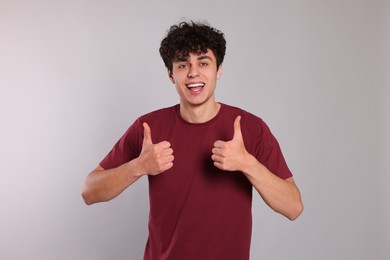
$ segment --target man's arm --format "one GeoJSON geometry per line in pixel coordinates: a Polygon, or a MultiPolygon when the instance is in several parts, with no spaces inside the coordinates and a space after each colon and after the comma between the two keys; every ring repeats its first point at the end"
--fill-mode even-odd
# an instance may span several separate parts
{"type": "Polygon", "coordinates": [[[232,171],[241,171],[248,179],[255,188],[266,203],[275,211],[283,215],[289,219],[294,220],[300,215],[303,210],[303,204],[299,190],[292,177],[285,180],[278,177],[271,172],[253,156],[247,152],[244,145],[240,125],[240,117],[237,117],[234,123],[234,135],[232,140],[227,142],[221,141],[216,141],[214,145],[212,158],[215,166],[223,170],[232,171]]]}
{"type": "Polygon", "coordinates": [[[250,155],[244,165],[242,171],[255,188],[266,203],[275,211],[283,215],[291,220],[295,220],[303,211],[303,205],[300,192],[294,181],[293,177],[282,179],[271,172],[254,157],[250,155]]]}
{"type": "Polygon", "coordinates": [[[108,201],[114,198],[120,194],[125,189],[132,184],[142,176],[137,169],[136,159],[133,160],[118,167],[112,169],[106,170],[100,166],[99,166],[88,175],[86,179],[84,187],[82,192],[82,196],[86,204],[90,205],[95,203],[108,201]]]}
{"type": "Polygon", "coordinates": [[[82,192],[82,196],[86,204],[89,205],[99,202],[109,201],[119,195],[124,190],[144,175],[157,175],[169,169],[173,166],[173,151],[169,142],[165,141],[155,144],[152,143],[151,132],[150,128],[147,123],[143,123],[144,131],[144,136],[142,148],[140,156],[116,168],[105,170],[103,167],[99,166],[87,176],[84,188],[82,192]]]}

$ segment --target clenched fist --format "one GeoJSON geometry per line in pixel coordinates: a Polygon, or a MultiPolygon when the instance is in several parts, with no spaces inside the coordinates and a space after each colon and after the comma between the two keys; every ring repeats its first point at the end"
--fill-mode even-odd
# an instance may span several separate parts
{"type": "Polygon", "coordinates": [[[219,140],[214,143],[214,147],[212,150],[212,159],[216,167],[222,170],[229,171],[243,171],[244,168],[249,155],[244,145],[243,137],[241,132],[240,121],[241,117],[239,115],[234,122],[234,132],[233,139],[229,141],[223,141],[219,140]]]}
{"type": "Polygon", "coordinates": [[[144,131],[144,137],[142,146],[142,150],[139,157],[140,164],[143,172],[149,175],[156,175],[161,173],[169,169],[173,166],[173,162],[174,158],[173,153],[173,149],[171,148],[171,144],[167,141],[163,141],[157,144],[153,144],[151,134],[151,130],[148,124],[145,122],[143,123],[144,131]]]}

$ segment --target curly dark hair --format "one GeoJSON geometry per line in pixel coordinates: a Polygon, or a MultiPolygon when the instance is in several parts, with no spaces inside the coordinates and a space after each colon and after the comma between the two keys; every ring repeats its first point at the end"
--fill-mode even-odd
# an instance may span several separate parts
{"type": "Polygon", "coordinates": [[[204,23],[197,23],[192,21],[190,22],[182,22],[177,25],[171,26],[166,37],[162,40],[159,51],[162,58],[167,69],[172,72],[172,64],[173,60],[182,57],[188,57],[190,53],[198,53],[196,54],[206,53],[208,48],[212,51],[216,58],[217,68],[222,64],[225,55],[226,47],[226,41],[222,32],[204,23]]]}

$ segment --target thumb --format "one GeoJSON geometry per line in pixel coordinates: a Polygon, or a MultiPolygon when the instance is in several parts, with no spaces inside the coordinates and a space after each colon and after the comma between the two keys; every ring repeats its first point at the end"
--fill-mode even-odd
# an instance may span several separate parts
{"type": "Polygon", "coordinates": [[[144,136],[143,143],[146,144],[154,144],[152,143],[151,130],[149,126],[146,122],[143,123],[144,131],[144,136]]]}
{"type": "Polygon", "coordinates": [[[240,124],[241,116],[237,116],[234,122],[234,129],[233,140],[243,139],[242,138],[241,128],[240,124]]]}

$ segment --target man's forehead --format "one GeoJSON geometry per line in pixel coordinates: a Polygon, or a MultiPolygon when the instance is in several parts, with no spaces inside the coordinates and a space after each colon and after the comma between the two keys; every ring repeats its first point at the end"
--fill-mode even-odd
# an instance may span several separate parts
{"type": "Polygon", "coordinates": [[[210,50],[205,51],[207,52],[200,52],[202,51],[195,52],[191,52],[187,53],[181,52],[178,53],[173,60],[173,62],[178,62],[189,61],[191,58],[191,56],[194,56],[195,59],[200,60],[206,59],[213,60],[214,60],[214,56],[212,51],[210,50]]]}

